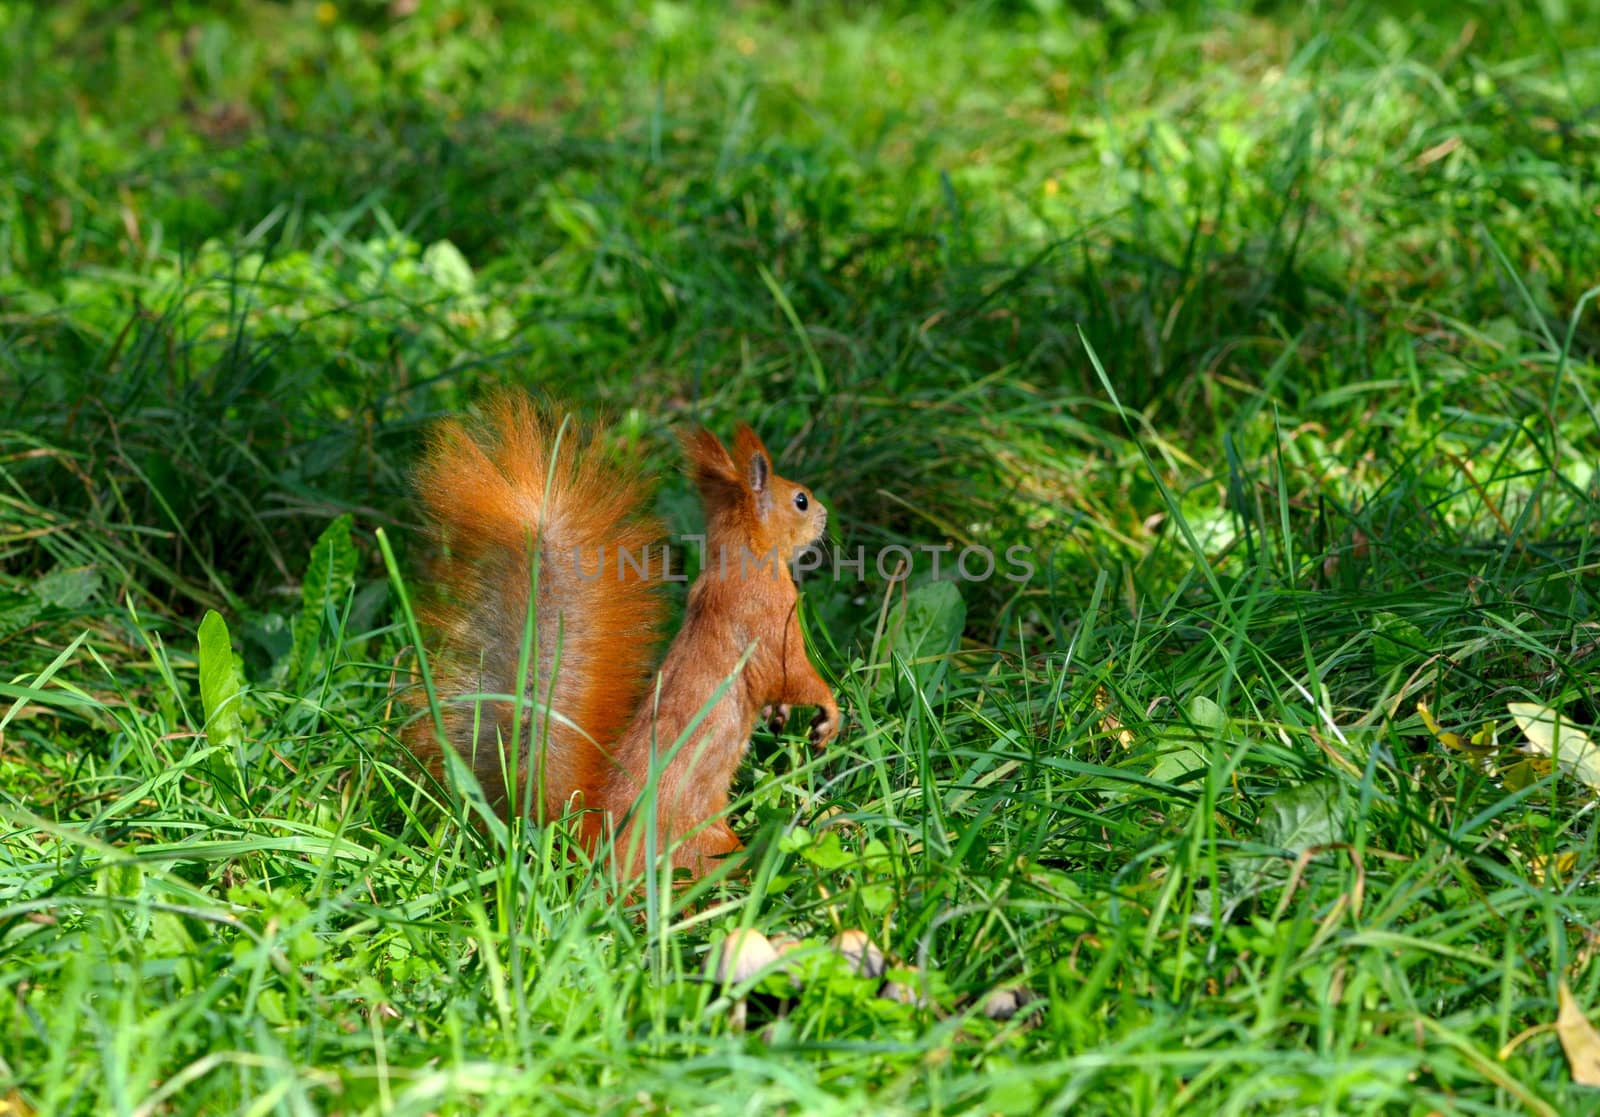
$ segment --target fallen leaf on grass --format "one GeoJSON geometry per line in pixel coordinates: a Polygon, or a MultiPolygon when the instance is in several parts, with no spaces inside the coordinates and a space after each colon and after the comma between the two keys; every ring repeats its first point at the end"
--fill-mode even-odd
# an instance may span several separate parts
{"type": "Polygon", "coordinates": [[[1483,726],[1470,740],[1454,732],[1444,730],[1425,703],[1418,702],[1416,708],[1426,727],[1440,743],[1452,750],[1466,753],[1480,759],[1494,753],[1494,723],[1483,726]]]}
{"type": "Polygon", "coordinates": [[[1578,854],[1574,851],[1563,851],[1547,856],[1535,854],[1528,859],[1529,868],[1535,881],[1541,885],[1553,878],[1558,881],[1569,879],[1578,861],[1578,854]]]}
{"type": "Polygon", "coordinates": [[[1590,1023],[1577,1003],[1564,980],[1559,986],[1558,999],[1559,1008],[1556,1029],[1570,1068],[1572,1078],[1575,1083],[1588,1086],[1600,1086],[1600,1035],[1590,1023]]]}
{"type": "Polygon", "coordinates": [[[1097,686],[1093,699],[1095,710],[1100,713],[1100,728],[1117,741],[1120,746],[1125,749],[1130,748],[1135,742],[1134,734],[1125,728],[1113,710],[1111,697],[1105,686],[1097,686]]]}
{"type": "Polygon", "coordinates": [[[1509,703],[1508,709],[1530,744],[1534,753],[1554,759],[1565,770],[1591,788],[1600,790],[1600,747],[1579,727],[1553,709],[1534,703],[1509,703]]]}

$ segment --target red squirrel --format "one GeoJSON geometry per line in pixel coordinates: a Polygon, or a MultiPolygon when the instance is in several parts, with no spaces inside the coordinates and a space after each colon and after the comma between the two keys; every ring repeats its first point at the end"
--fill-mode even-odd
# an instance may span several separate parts
{"type": "MultiPolygon", "coordinates": [[[[743,846],[724,819],[732,779],[759,717],[768,710],[779,724],[792,706],[816,707],[809,740],[820,748],[839,731],[839,707],[805,652],[789,560],[822,536],[828,513],[807,489],[774,473],[767,448],[748,426],[739,425],[731,454],[710,431],[695,430],[680,439],[707,518],[703,569],[690,589],[685,617],[657,673],[651,660],[664,607],[646,570],[666,571],[660,523],[642,511],[644,490],[637,468],[608,460],[595,438],[562,428],[521,393],[505,392],[490,398],[481,424],[444,420],[431,431],[414,483],[441,552],[422,617],[436,635],[430,661],[447,741],[470,765],[491,803],[504,813],[521,807],[523,791],[507,788],[514,702],[476,697],[524,695],[516,762],[518,781],[535,781],[533,810],[541,821],[560,817],[573,805],[584,808],[579,836],[591,852],[612,832],[617,866],[627,876],[639,872],[647,855],[643,805],[653,770],[657,848],[673,850],[673,865],[698,876],[743,846]],[[537,556],[537,603],[526,679],[517,685],[537,556]]],[[[409,744],[438,774],[443,766],[431,718],[416,722],[409,744]]]]}

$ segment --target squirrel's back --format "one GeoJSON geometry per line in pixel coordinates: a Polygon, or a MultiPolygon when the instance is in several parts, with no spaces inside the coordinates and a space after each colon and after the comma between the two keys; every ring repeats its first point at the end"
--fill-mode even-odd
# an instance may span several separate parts
{"type": "MultiPolygon", "coordinates": [[[[474,771],[492,805],[504,812],[523,807],[525,786],[542,818],[558,817],[576,792],[592,807],[611,764],[610,749],[638,707],[652,670],[663,605],[645,573],[661,569],[660,524],[642,512],[645,494],[635,469],[605,453],[594,437],[539,411],[525,395],[508,391],[491,398],[479,423],[445,420],[433,428],[414,483],[439,547],[422,618],[436,631],[430,663],[448,740],[474,771]],[[512,754],[514,706],[509,696],[523,694],[518,747],[512,754]],[[537,595],[532,642],[524,641],[536,572],[537,595]],[[517,678],[526,642],[528,663],[524,686],[517,678]],[[518,783],[508,796],[507,779],[515,762],[518,783]]],[[[440,769],[431,717],[417,720],[411,746],[440,769]]],[[[585,835],[592,841],[600,822],[586,815],[585,835]]]]}

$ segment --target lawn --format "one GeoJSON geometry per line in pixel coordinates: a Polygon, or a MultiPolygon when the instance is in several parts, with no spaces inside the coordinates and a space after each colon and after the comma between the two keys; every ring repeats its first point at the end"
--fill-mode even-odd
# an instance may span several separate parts
{"type": "Polygon", "coordinates": [[[1600,1106],[1600,1035],[1587,1055],[1579,1015],[1600,1019],[1600,764],[1584,752],[1600,729],[1600,11],[1585,0],[1394,4],[672,2],[551,6],[531,0],[0,3],[0,1114],[526,1114],[531,1113],[1580,1114],[1600,1106]],[[744,875],[677,887],[606,888],[561,825],[487,825],[400,744],[429,548],[408,480],[428,425],[509,383],[608,423],[657,476],[655,506],[676,536],[700,530],[674,434],[746,421],[831,510],[831,551],[868,562],[804,582],[807,635],[846,716],[838,742],[815,755],[798,734],[756,734],[731,821],[756,847],[744,875]],[[716,944],[743,927],[800,941],[794,968],[725,987],[704,977],[716,944]],[[826,945],[861,930],[885,952],[898,1000],[826,945]],[[1027,556],[1027,578],[950,576],[966,547],[1027,556]],[[985,1010],[1011,989],[1028,1003],[1007,1019],[985,1010]]]}

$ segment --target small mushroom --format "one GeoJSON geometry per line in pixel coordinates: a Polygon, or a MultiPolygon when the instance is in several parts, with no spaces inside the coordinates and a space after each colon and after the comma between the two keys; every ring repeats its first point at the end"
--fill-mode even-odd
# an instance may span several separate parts
{"type": "MultiPolygon", "coordinates": [[[[754,929],[743,928],[732,931],[707,959],[706,975],[723,987],[743,983],[778,961],[779,955],[770,940],[762,933],[754,929]]],[[[734,1000],[729,1023],[735,1031],[744,1031],[747,1015],[747,1000],[742,996],[734,1000]]]]}
{"type": "Polygon", "coordinates": [[[1023,985],[996,989],[990,992],[983,1002],[982,1010],[984,1015],[992,1021],[1006,1021],[1012,1019],[1025,1007],[1036,999],[1034,994],[1023,985]]]}
{"type": "Polygon", "coordinates": [[[931,1008],[931,1002],[917,985],[895,980],[889,980],[884,983],[878,994],[878,997],[921,1008],[931,1008]]]}
{"type": "Polygon", "coordinates": [[[737,984],[754,976],[764,968],[777,962],[779,955],[772,942],[761,932],[752,928],[742,928],[731,931],[707,959],[707,974],[721,985],[737,984]]]}
{"type": "Polygon", "coordinates": [[[849,961],[854,972],[859,976],[876,979],[883,976],[888,965],[883,951],[872,942],[865,932],[858,929],[843,930],[831,940],[830,945],[834,951],[849,961]]]}
{"type": "Polygon", "coordinates": [[[771,939],[771,943],[779,958],[779,969],[788,975],[791,985],[799,989],[803,984],[798,959],[789,957],[796,952],[805,949],[806,943],[789,935],[781,934],[771,939]]]}

